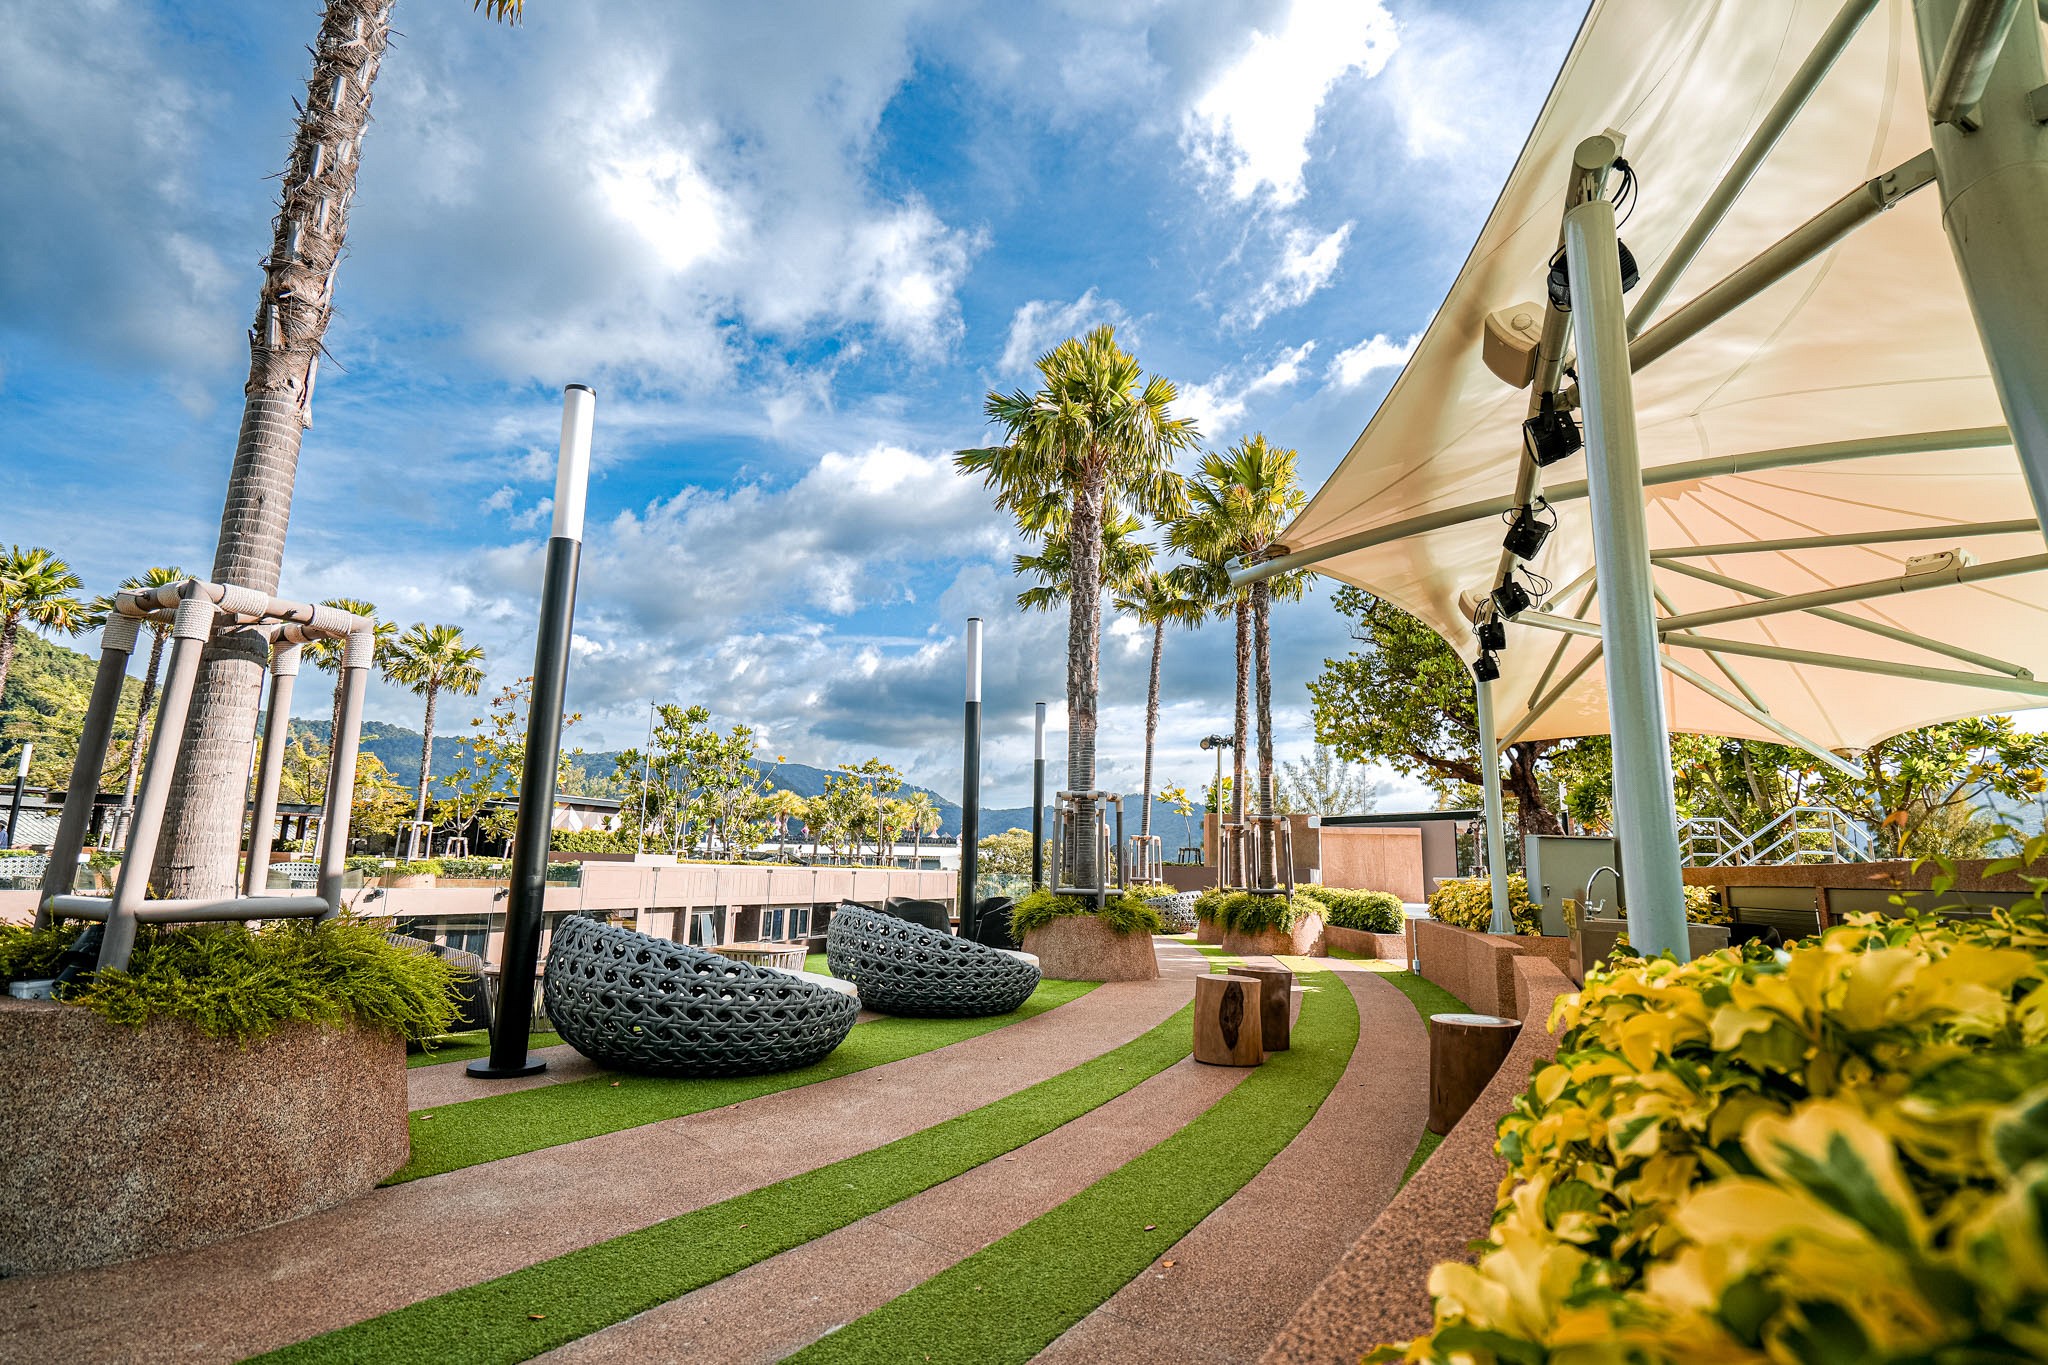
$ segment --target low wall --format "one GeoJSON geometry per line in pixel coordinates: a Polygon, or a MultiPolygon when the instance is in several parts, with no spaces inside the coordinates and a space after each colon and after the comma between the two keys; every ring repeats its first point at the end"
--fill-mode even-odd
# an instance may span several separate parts
{"type": "Polygon", "coordinates": [[[1401,963],[1405,967],[1410,960],[1407,937],[1404,933],[1385,934],[1330,925],[1324,927],[1326,946],[1333,954],[1340,949],[1367,958],[1401,963]]]}
{"type": "Polygon", "coordinates": [[[1149,980],[1160,976],[1151,936],[1142,932],[1118,933],[1093,914],[1058,916],[1043,928],[1030,930],[1024,935],[1023,950],[1036,956],[1045,979],[1097,981],[1149,980]]]}
{"type": "Polygon", "coordinates": [[[1544,1026],[1555,998],[1573,989],[1561,972],[1544,958],[1522,955],[1511,957],[1511,1002],[1527,1023],[1495,1076],[1470,1109],[1277,1336],[1262,1358],[1268,1365],[1350,1365],[1381,1344],[1407,1340],[1429,1329],[1432,1319],[1427,1283],[1431,1269],[1442,1260],[1472,1261],[1469,1243],[1486,1237],[1506,1164],[1494,1151],[1497,1126],[1538,1066],[1555,1057],[1555,1040],[1544,1026]]]}
{"type": "Polygon", "coordinates": [[[81,1007],[0,999],[0,1109],[10,1134],[6,1159],[8,1196],[0,1201],[0,1277],[89,1266],[204,1245],[307,1214],[368,1192],[406,1160],[409,1150],[405,1053],[397,1034],[294,1025],[247,1047],[203,1035],[183,1023],[119,1026],[81,1007]]]}
{"type": "Polygon", "coordinates": [[[1332,887],[1389,892],[1406,902],[1420,902],[1426,896],[1422,834],[1412,827],[1334,826],[1320,830],[1322,882],[1332,887]]]}
{"type": "Polygon", "coordinates": [[[1408,928],[1421,974],[1458,997],[1475,1011],[1517,1019],[1515,959],[1525,957],[1546,961],[1564,977],[1572,952],[1570,939],[1562,937],[1484,934],[1425,919],[1410,920],[1408,928]]]}

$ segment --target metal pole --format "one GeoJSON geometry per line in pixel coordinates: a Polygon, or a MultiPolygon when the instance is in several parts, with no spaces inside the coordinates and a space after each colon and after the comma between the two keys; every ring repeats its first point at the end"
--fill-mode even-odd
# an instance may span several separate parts
{"type": "Polygon", "coordinates": [[[970,617],[966,629],[966,666],[962,792],[961,847],[958,918],[962,936],[972,938],[977,931],[978,851],[981,776],[980,757],[982,733],[982,617],[970,617]]]}
{"type": "Polygon", "coordinates": [[[1603,199],[1574,207],[1566,216],[1566,247],[1586,423],[1587,464],[1613,757],[1615,810],[1631,942],[1647,958],[1670,952],[1690,960],[1674,792],[1658,653],[1658,635],[1613,206],[1603,199]]]}
{"type": "Polygon", "coordinates": [[[1956,123],[1935,122],[1932,137],[1945,227],[2037,514],[2048,520],[2048,134],[2036,120],[2029,100],[2048,80],[2038,31],[2030,14],[1986,65],[1979,60],[1996,34],[1987,27],[1970,46],[1958,25],[1960,16],[2012,8],[1966,0],[1915,0],[1922,69],[1931,92],[1942,93],[1941,69],[1952,50],[1956,92],[1981,94],[1973,113],[1974,131],[1956,123]]]}
{"type": "Polygon", "coordinates": [[[10,847],[18,844],[21,807],[25,792],[25,785],[33,750],[33,743],[24,743],[12,789],[7,835],[10,847]]]}
{"type": "MultiPolygon", "coordinates": [[[[116,614],[110,615],[103,630],[102,651],[88,703],[64,805],[51,849],[34,927],[43,928],[50,924],[49,897],[71,893],[111,735],[120,704],[121,690],[141,625],[137,618],[116,614]]],[[[140,746],[144,737],[138,731],[133,742],[140,746]]]]}
{"type": "Polygon", "coordinates": [[[545,1071],[547,1062],[528,1053],[545,897],[545,884],[569,660],[595,404],[594,391],[579,383],[566,387],[552,534],[548,546],[527,730],[527,744],[519,794],[499,994],[490,1057],[469,1064],[467,1074],[484,1078],[511,1078],[545,1071]]]}
{"type": "Polygon", "coordinates": [[[1044,883],[1044,832],[1046,762],[1045,753],[1045,733],[1047,704],[1041,701],[1035,704],[1034,735],[1032,835],[1032,890],[1040,889],[1044,883]]]}
{"type": "Polygon", "coordinates": [[[214,604],[201,595],[180,599],[172,628],[172,647],[127,844],[110,904],[97,967],[126,969],[135,942],[137,926],[136,912],[143,902],[156,851],[180,743],[203,648],[210,636],[215,615],[214,604]]]}
{"type": "Polygon", "coordinates": [[[272,683],[262,742],[259,777],[250,827],[249,848],[244,871],[244,892],[250,896],[261,895],[266,888],[271,841],[270,828],[275,816],[283,756],[287,743],[291,698],[300,664],[301,648],[298,644],[274,645],[270,665],[272,683]]]}
{"type": "Polygon", "coordinates": [[[651,702],[647,742],[643,755],[643,772],[640,792],[639,829],[636,845],[636,853],[644,854],[648,788],[652,746],[658,709],[657,704],[651,702]]]}
{"type": "Polygon", "coordinates": [[[1505,854],[1504,813],[1490,682],[1474,680],[1479,737],[1479,752],[1486,831],[1486,845],[1492,908],[1489,932],[1495,934],[1513,934],[1505,854]]]}
{"type": "Polygon", "coordinates": [[[330,907],[328,915],[338,914],[342,908],[343,880],[349,840],[362,710],[375,650],[375,620],[351,633],[342,644],[340,728],[331,738],[328,779],[324,799],[318,858],[317,893],[330,907]]]}

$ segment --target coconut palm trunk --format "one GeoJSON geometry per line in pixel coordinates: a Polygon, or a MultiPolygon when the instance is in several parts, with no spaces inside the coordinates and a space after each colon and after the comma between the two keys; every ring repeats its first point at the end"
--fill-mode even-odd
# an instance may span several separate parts
{"type": "MultiPolygon", "coordinates": [[[[1250,731],[1248,694],[1252,655],[1249,605],[1241,596],[1234,605],[1236,671],[1232,763],[1231,821],[1241,828],[1245,819],[1246,754],[1250,731]]],[[[1244,869],[1237,868],[1237,874],[1242,877],[1244,869]]]]}
{"type": "MultiPolygon", "coordinates": [[[[1254,665],[1257,730],[1257,766],[1260,814],[1268,823],[1273,819],[1275,803],[1272,731],[1269,620],[1270,595],[1264,582],[1253,584],[1251,592],[1255,660],[1254,665]]],[[[1276,832],[1270,823],[1264,827],[1259,844],[1259,885],[1269,889],[1277,884],[1276,832]]]]}
{"type": "Polygon", "coordinates": [[[1076,487],[1070,506],[1069,523],[1073,568],[1068,649],[1068,785],[1075,794],[1073,851],[1075,886],[1092,888],[1101,884],[1096,805],[1089,795],[1096,787],[1096,739],[1100,673],[1102,508],[1103,482],[1098,476],[1076,487]]]}
{"type": "Polygon", "coordinates": [[[1141,841],[1149,840],[1152,815],[1152,785],[1154,750],[1159,713],[1159,702],[1165,621],[1162,617],[1154,626],[1155,634],[1151,657],[1146,716],[1146,725],[1142,783],[1141,841]]]}
{"type": "Polygon", "coordinates": [[[421,761],[417,795],[415,821],[425,821],[432,760],[432,748],[435,732],[439,686],[431,684],[426,688],[421,761]]]}
{"type": "MultiPolygon", "coordinates": [[[[373,86],[390,33],[391,0],[326,0],[311,73],[283,179],[282,199],[250,334],[251,359],[243,417],[226,495],[212,579],[274,594],[278,585],[301,439],[311,417],[312,386],[321,343],[332,314],[336,270],[343,250],[373,86]]],[[[233,893],[249,761],[267,652],[263,638],[249,631],[218,636],[205,651],[185,729],[183,762],[173,786],[152,881],[170,898],[233,893]]]]}

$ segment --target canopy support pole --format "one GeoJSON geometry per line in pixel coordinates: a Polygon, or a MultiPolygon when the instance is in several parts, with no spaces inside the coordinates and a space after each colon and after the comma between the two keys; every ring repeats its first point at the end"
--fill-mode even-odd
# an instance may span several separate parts
{"type": "MultiPolygon", "coordinates": [[[[1769,707],[1724,657],[1716,653],[1709,653],[1708,657],[1725,677],[1732,683],[1755,710],[1760,713],[1768,713],[1769,707]]],[[[1663,620],[1668,620],[1678,614],[1672,602],[1661,588],[1654,588],[1655,598],[1664,614],[1663,620]]],[[[1660,622],[1660,631],[1664,628],[1660,622]]]]}
{"type": "Polygon", "coordinates": [[[1486,849],[1492,908],[1489,932],[1493,934],[1513,934],[1513,928],[1507,883],[1504,830],[1504,816],[1499,767],[1499,746],[1496,742],[1492,698],[1492,683],[1475,679],[1474,686],[1479,738],[1479,758],[1482,780],[1486,849]]]}
{"type": "Polygon", "coordinates": [[[1773,553],[1820,548],[1861,547],[1878,544],[1932,541],[2041,532],[2039,519],[2026,518],[1995,522],[1944,524],[1738,542],[1731,542],[1653,549],[1650,556],[1656,561],[1721,557],[1754,553],[1773,553]]]}
{"type": "MultiPolygon", "coordinates": [[[[1533,699],[1522,717],[1508,732],[1501,742],[1507,744],[1515,742],[1563,696],[1602,656],[1602,647],[1598,640],[1599,632],[1598,626],[1580,626],[1582,633],[1594,637],[1595,642],[1587,654],[1575,664],[1539,699],[1533,699]]],[[[1527,620],[1529,614],[1525,613],[1518,621],[1527,620]]]]}
{"type": "Polygon", "coordinates": [[[1805,611],[1809,609],[1882,598],[1943,587],[1977,583],[2048,570],[2048,553],[1980,564],[1955,566],[1950,569],[1844,585],[1802,594],[1768,595],[1767,600],[1673,616],[1661,624],[1664,631],[1684,631],[1697,627],[1805,611]]]}
{"type": "Polygon", "coordinates": [[[1585,414],[1587,468],[1607,683],[1614,776],[1614,805],[1631,943],[1647,958],[1671,952],[1682,962],[1690,959],[1673,779],[1664,704],[1646,515],[1613,205],[1598,199],[1570,209],[1565,220],[1566,249],[1585,414]]]}
{"type": "Polygon", "coordinates": [[[1922,70],[1937,106],[1930,118],[1944,222],[1984,350],[2037,513],[2048,518],[2048,134],[2032,118],[2029,95],[2048,81],[2039,34],[2032,15],[2007,38],[2016,6],[1977,0],[1914,0],[1922,70]],[[1940,121],[1940,115],[1960,116],[1966,111],[1941,109],[1942,98],[1956,99],[1980,95],[1967,124],[1940,121]],[[1966,30],[1958,22],[1966,17],[1977,26],[1966,30]]]}
{"type": "Polygon", "coordinates": [[[1866,775],[1861,768],[1841,758],[1818,743],[1717,685],[1697,671],[1667,655],[1662,658],[1666,669],[1732,709],[1776,734],[1787,743],[1812,755],[1828,766],[1852,778],[1861,779],[1866,775]]]}

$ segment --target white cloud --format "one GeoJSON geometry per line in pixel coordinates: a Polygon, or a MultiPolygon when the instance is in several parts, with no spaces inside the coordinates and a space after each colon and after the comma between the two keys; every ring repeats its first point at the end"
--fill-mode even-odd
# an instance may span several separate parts
{"type": "Polygon", "coordinates": [[[1276,312],[1301,305],[1328,284],[1335,275],[1354,226],[1349,221],[1331,233],[1320,235],[1308,228],[1292,228],[1287,231],[1275,270],[1242,311],[1243,320],[1255,328],[1276,312]]]}
{"type": "Polygon", "coordinates": [[[1338,388],[1347,390],[1358,387],[1379,370],[1404,366],[1420,339],[1420,332],[1398,342],[1393,341],[1384,334],[1376,334],[1336,354],[1327,370],[1327,378],[1338,388]]]}
{"type": "Polygon", "coordinates": [[[1240,56],[1221,71],[1187,111],[1183,134],[1194,162],[1212,177],[1226,182],[1230,197],[1243,203],[1263,192],[1277,205],[1294,204],[1304,193],[1303,173],[1321,107],[1336,82],[1355,70],[1377,76],[1399,45],[1398,27],[1381,0],[1293,0],[1276,28],[1255,30],[1240,56]]]}
{"type": "Polygon", "coordinates": [[[1245,415],[1253,398],[1291,386],[1302,379],[1305,365],[1317,344],[1313,340],[1284,352],[1271,363],[1248,374],[1243,368],[1222,371],[1205,383],[1183,387],[1176,409],[1182,416],[1193,418],[1210,444],[1223,444],[1235,438],[1225,433],[1245,415]]]}
{"type": "Polygon", "coordinates": [[[1061,304],[1052,300],[1030,300],[1018,308],[1013,316],[998,369],[1008,375],[1028,368],[1043,354],[1059,341],[1105,322],[1120,328],[1125,346],[1134,345],[1135,337],[1129,330],[1129,317],[1114,300],[1101,300],[1093,287],[1071,303],[1061,304]]]}

